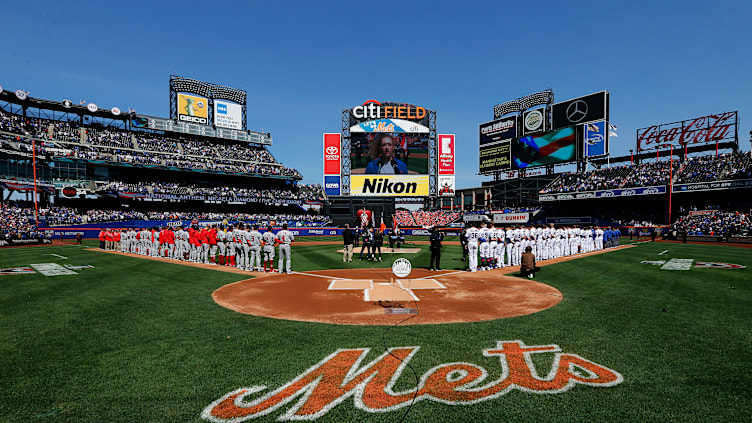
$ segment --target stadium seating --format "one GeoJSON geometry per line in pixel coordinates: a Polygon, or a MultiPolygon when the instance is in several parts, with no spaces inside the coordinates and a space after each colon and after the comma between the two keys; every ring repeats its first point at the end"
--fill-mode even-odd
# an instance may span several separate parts
{"type": "Polygon", "coordinates": [[[401,227],[422,227],[445,226],[462,216],[460,212],[434,211],[417,211],[397,210],[395,213],[394,218],[397,225],[401,227]]]}
{"type": "Polygon", "coordinates": [[[9,239],[25,239],[36,238],[42,235],[38,232],[36,227],[29,218],[34,216],[34,209],[20,207],[11,203],[0,203],[0,240],[9,239]]]}
{"type": "Polygon", "coordinates": [[[690,157],[683,162],[677,160],[673,160],[673,172],[671,172],[671,160],[661,160],[643,163],[636,165],[619,166],[579,172],[563,173],[539,192],[543,194],[577,192],[639,187],[667,185],[671,174],[675,175],[673,184],[680,184],[732,179],[752,178],[752,152],[738,152],[719,155],[705,155],[690,157]]]}
{"type": "Polygon", "coordinates": [[[36,154],[70,159],[107,161],[116,164],[129,164],[181,168],[217,172],[300,177],[298,170],[283,167],[265,148],[255,148],[244,144],[227,141],[211,142],[185,137],[174,137],[152,133],[135,131],[128,132],[117,129],[92,127],[76,123],[34,118],[26,118],[0,110],[0,133],[4,133],[3,148],[30,154],[32,150],[32,138],[42,141],[36,145],[36,154]]]}
{"type": "Polygon", "coordinates": [[[745,236],[752,235],[752,219],[750,215],[738,211],[730,212],[716,210],[705,213],[695,214],[689,214],[681,217],[672,225],[672,229],[677,230],[686,230],[688,235],[700,235],[719,236],[727,234],[745,236]]]}

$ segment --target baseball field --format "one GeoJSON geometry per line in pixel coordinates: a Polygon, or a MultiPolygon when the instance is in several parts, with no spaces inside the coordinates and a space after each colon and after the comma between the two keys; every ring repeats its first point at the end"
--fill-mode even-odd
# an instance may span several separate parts
{"type": "Polygon", "coordinates": [[[343,263],[336,244],[303,241],[293,245],[293,275],[262,276],[222,271],[210,266],[194,266],[115,254],[69,245],[2,249],[0,255],[0,422],[201,422],[276,421],[280,420],[424,422],[569,421],[747,421],[752,412],[752,276],[752,250],[733,246],[649,243],[543,266],[533,282],[499,271],[464,273],[458,245],[445,245],[441,273],[428,272],[428,245],[417,245],[417,254],[384,254],[384,262],[358,261],[343,263]],[[360,291],[331,291],[332,281],[368,278],[377,285],[389,280],[391,259],[404,256],[412,261],[416,280],[437,280],[442,290],[416,290],[420,314],[383,317],[386,304],[365,300],[360,291]],[[234,308],[216,301],[229,287],[244,288],[224,299],[246,301],[234,308]],[[334,316],[345,317],[359,313],[366,317],[351,324],[320,323],[334,316]],[[477,305],[451,309],[464,299],[481,296],[477,305]],[[430,323],[433,313],[456,323],[430,323]],[[275,287],[275,303],[264,293],[275,287]],[[274,318],[253,314],[262,308],[274,318]]]}

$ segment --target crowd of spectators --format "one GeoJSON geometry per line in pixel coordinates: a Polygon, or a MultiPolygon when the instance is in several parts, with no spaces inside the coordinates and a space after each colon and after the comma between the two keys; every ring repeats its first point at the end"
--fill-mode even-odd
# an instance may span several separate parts
{"type": "Polygon", "coordinates": [[[543,194],[591,191],[625,188],[668,185],[673,174],[675,184],[706,182],[725,179],[737,179],[752,178],[752,152],[738,152],[724,154],[717,156],[712,154],[689,157],[685,161],[673,160],[673,168],[670,160],[661,160],[632,165],[612,167],[579,172],[563,173],[539,192],[543,194]]]}
{"type": "Polygon", "coordinates": [[[424,227],[445,226],[461,217],[461,213],[457,211],[453,212],[440,210],[436,211],[419,211],[397,210],[395,213],[394,218],[397,225],[401,227],[424,227]]]}
{"type": "Polygon", "coordinates": [[[242,197],[259,197],[270,198],[281,202],[293,200],[326,202],[327,198],[323,187],[318,184],[300,184],[294,187],[286,188],[278,188],[243,186],[202,186],[156,181],[148,183],[136,183],[110,182],[103,185],[98,189],[132,193],[149,194],[179,194],[214,196],[229,198],[242,197]]]}
{"type": "MultiPolygon", "coordinates": [[[[257,224],[265,226],[270,224],[276,226],[286,223],[292,227],[327,226],[331,222],[329,217],[323,215],[295,214],[259,214],[237,213],[193,212],[159,211],[144,212],[113,210],[89,210],[84,214],[80,214],[73,209],[62,207],[53,207],[46,209],[40,209],[39,215],[45,217],[48,224],[53,226],[74,224],[108,222],[123,222],[133,220],[210,220],[231,223],[240,221],[251,224],[257,224]]],[[[33,209],[18,209],[23,211],[24,216],[33,216],[33,209]]]]}
{"type": "Polygon", "coordinates": [[[30,208],[22,208],[12,203],[0,202],[0,241],[10,239],[30,239],[42,237],[44,235],[38,231],[36,226],[33,222],[34,211],[30,208]]]}
{"type": "Polygon", "coordinates": [[[685,231],[689,235],[724,236],[732,236],[736,235],[743,236],[747,236],[752,235],[752,219],[749,214],[744,213],[737,211],[731,212],[727,212],[719,210],[706,210],[706,211],[690,213],[680,218],[672,225],[672,229],[682,233],[685,231]]]}
{"type": "MultiPolygon", "coordinates": [[[[39,140],[36,146],[37,154],[85,160],[99,160],[117,163],[173,167],[214,172],[253,174],[269,176],[301,176],[297,170],[281,166],[265,148],[257,148],[244,144],[221,140],[211,142],[183,137],[174,137],[146,132],[131,132],[110,128],[98,128],[73,122],[67,122],[35,118],[24,118],[18,115],[0,111],[0,132],[15,134],[16,149],[25,153],[31,153],[31,138],[39,140]],[[46,140],[58,142],[51,148],[44,144],[46,140]],[[85,135],[80,134],[83,128],[85,135]]],[[[12,143],[5,143],[5,147],[13,148],[12,143]]]]}
{"type": "Polygon", "coordinates": [[[717,180],[721,173],[728,163],[731,158],[731,154],[720,155],[722,156],[708,155],[690,157],[685,161],[674,182],[678,184],[689,183],[705,182],[717,180]]]}

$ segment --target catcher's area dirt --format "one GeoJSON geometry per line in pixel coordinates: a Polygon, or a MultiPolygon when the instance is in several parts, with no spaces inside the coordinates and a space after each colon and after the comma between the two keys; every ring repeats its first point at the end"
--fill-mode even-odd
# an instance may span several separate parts
{"type": "MultiPolygon", "coordinates": [[[[518,266],[485,272],[446,271],[436,272],[423,269],[413,269],[410,279],[432,278],[444,285],[447,289],[419,289],[414,291],[421,301],[415,302],[400,302],[396,304],[364,301],[364,292],[360,290],[327,290],[332,279],[369,279],[376,283],[391,283],[391,269],[344,269],[274,274],[257,273],[255,278],[230,284],[217,289],[212,295],[218,304],[241,313],[289,320],[338,324],[369,325],[389,325],[397,323],[410,316],[402,314],[386,314],[385,309],[393,305],[400,307],[417,307],[420,313],[402,324],[434,324],[484,321],[532,314],[554,306],[563,299],[561,292],[554,287],[532,280],[508,275],[519,271],[518,266]]],[[[629,247],[625,246],[607,250],[540,262],[541,266],[629,247]]]]}
{"type": "MultiPolygon", "coordinates": [[[[392,325],[410,316],[403,314],[386,314],[385,307],[418,307],[420,313],[401,324],[434,324],[484,321],[532,314],[554,306],[564,298],[561,292],[554,287],[532,280],[508,275],[519,271],[519,266],[484,272],[448,271],[435,272],[423,269],[413,269],[409,279],[431,278],[438,281],[448,289],[417,289],[412,292],[421,300],[417,302],[384,303],[365,301],[363,290],[328,290],[331,279],[368,279],[376,283],[391,283],[391,269],[345,269],[297,272],[289,274],[247,272],[230,267],[182,262],[158,257],[150,257],[91,248],[90,251],[98,251],[253,276],[253,278],[226,285],[213,292],[212,297],[219,305],[241,313],[287,320],[356,325],[392,325]]],[[[538,262],[541,267],[560,262],[634,246],[630,245],[585,254],[538,262]]],[[[339,245],[339,242],[322,242],[321,245],[339,245]]]]}

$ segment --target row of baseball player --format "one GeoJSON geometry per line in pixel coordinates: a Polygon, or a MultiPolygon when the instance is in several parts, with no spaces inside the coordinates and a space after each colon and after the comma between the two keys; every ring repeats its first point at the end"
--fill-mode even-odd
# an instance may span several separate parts
{"type": "Polygon", "coordinates": [[[257,225],[252,226],[239,223],[235,226],[214,225],[200,228],[196,225],[174,229],[170,227],[114,230],[106,229],[100,232],[100,241],[104,241],[103,248],[122,252],[154,257],[163,257],[188,262],[232,266],[245,271],[274,272],[275,246],[279,243],[279,257],[278,268],[280,272],[291,273],[291,245],[295,238],[284,223],[282,229],[275,234],[270,226],[262,233],[257,225]]]}
{"type": "Polygon", "coordinates": [[[475,272],[510,266],[519,266],[521,258],[527,247],[531,247],[537,260],[546,260],[604,249],[619,244],[619,231],[608,228],[604,229],[597,227],[588,228],[576,227],[558,227],[550,226],[506,228],[497,227],[492,223],[484,222],[465,228],[462,238],[464,253],[468,258],[469,271],[475,272]]]}

